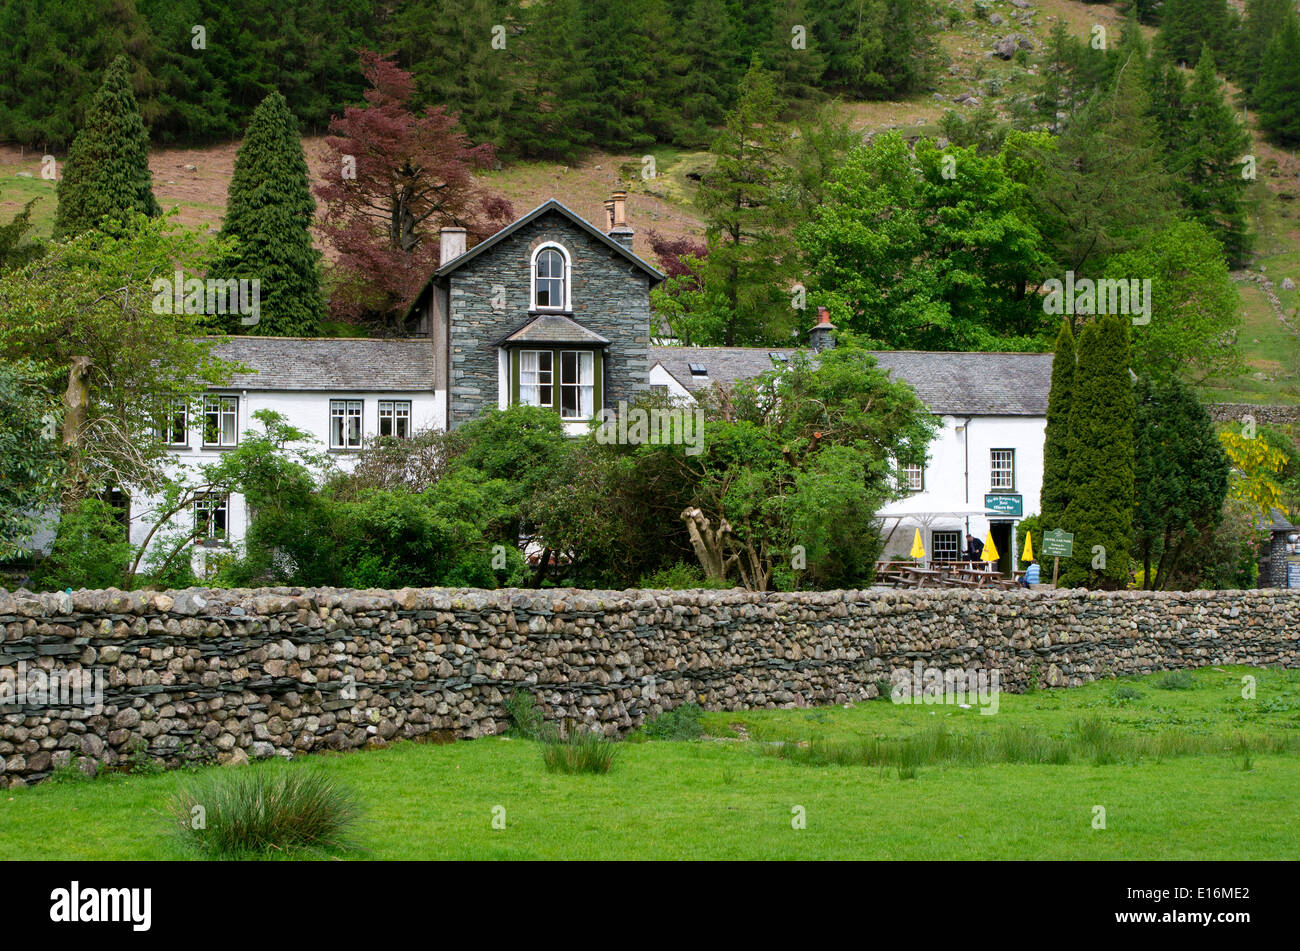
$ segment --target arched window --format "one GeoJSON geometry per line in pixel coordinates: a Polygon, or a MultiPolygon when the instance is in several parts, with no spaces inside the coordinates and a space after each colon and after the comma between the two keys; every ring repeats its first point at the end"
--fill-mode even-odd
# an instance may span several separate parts
{"type": "Polygon", "coordinates": [[[533,308],[537,310],[570,310],[569,289],[569,261],[567,253],[561,246],[554,244],[541,245],[534,253],[533,262],[533,308]]]}

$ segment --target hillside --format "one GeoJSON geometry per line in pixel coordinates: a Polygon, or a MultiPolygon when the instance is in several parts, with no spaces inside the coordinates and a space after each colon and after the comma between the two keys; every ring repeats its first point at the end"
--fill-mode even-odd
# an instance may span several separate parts
{"type": "MultiPolygon", "coordinates": [[[[1062,19],[1072,34],[1086,37],[1099,24],[1115,42],[1124,17],[1112,7],[1065,0],[992,0],[977,7],[972,0],[954,0],[948,6],[948,22],[940,42],[949,62],[933,92],[894,101],[841,103],[839,107],[855,129],[868,136],[890,128],[937,136],[939,120],[949,108],[968,116],[983,103],[991,103],[1004,119],[1013,100],[1031,93],[1038,74],[1038,59],[1053,25],[1062,19]],[[1004,60],[993,52],[997,41],[1023,39],[1030,49],[1004,60]]],[[[1296,318],[1300,294],[1280,287],[1284,276],[1300,281],[1300,164],[1295,155],[1266,144],[1255,129],[1254,116],[1250,116],[1259,173],[1253,188],[1253,226],[1258,236],[1252,272],[1238,275],[1245,324],[1239,338],[1250,371],[1239,379],[1218,382],[1206,392],[1224,400],[1300,402],[1300,322],[1296,318]]],[[[629,206],[638,252],[650,257],[649,231],[672,237],[702,234],[702,223],[692,204],[698,174],[709,162],[709,154],[664,147],[654,151],[658,177],[642,179],[642,155],[591,151],[578,163],[519,162],[484,175],[486,185],[506,196],[520,214],[550,197],[559,198],[590,221],[602,220],[602,203],[616,187],[628,187],[633,196],[629,206]]],[[[238,142],[209,147],[155,150],[150,161],[157,198],[164,208],[175,207],[183,225],[219,227],[238,142]]],[[[0,217],[6,220],[31,198],[40,198],[33,212],[39,234],[49,235],[55,207],[53,183],[40,178],[40,155],[11,146],[0,146],[0,217]]],[[[303,140],[310,169],[317,181],[327,152],[320,137],[303,140]]]]}

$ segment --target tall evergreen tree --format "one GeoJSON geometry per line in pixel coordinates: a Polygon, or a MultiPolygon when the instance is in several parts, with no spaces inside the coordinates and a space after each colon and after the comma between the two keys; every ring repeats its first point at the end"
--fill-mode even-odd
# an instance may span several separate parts
{"type": "Polygon", "coordinates": [[[826,64],[824,40],[817,32],[818,24],[810,12],[804,0],[783,0],[777,4],[768,39],[762,50],[764,62],[774,72],[778,99],[789,106],[802,107],[817,100],[826,64]]]}
{"type": "Polygon", "coordinates": [[[782,156],[788,136],[779,121],[774,79],[755,56],[741,84],[740,98],[712,147],[716,166],[704,176],[696,200],[705,218],[709,253],[704,272],[705,291],[720,329],[718,343],[730,346],[749,343],[785,342],[794,317],[781,282],[794,248],[788,234],[781,183],[784,174],[782,156]]]}
{"type": "Polygon", "coordinates": [[[156,217],[162,212],[152,190],[152,178],[148,163],[148,137],[130,83],[130,64],[126,56],[118,56],[107,70],[102,84],[87,112],[83,127],[74,140],[57,187],[58,202],[54,227],[54,238],[61,239],[98,227],[103,216],[122,221],[134,212],[156,217]]]}
{"type": "Polygon", "coordinates": [[[1056,342],[1046,416],[1041,501],[1041,523],[1045,529],[1061,528],[1069,500],[1069,459],[1068,450],[1070,410],[1076,365],[1076,353],[1074,337],[1068,321],[1063,321],[1056,342]]]}
{"type": "Polygon", "coordinates": [[[1134,558],[1143,564],[1143,587],[1155,590],[1166,588],[1190,550],[1207,543],[1219,523],[1228,489],[1229,466],[1209,415],[1189,386],[1173,376],[1156,382],[1144,375],[1135,384],[1134,452],[1135,456],[1134,558]]]}
{"type": "Polygon", "coordinates": [[[1130,376],[1129,317],[1109,314],[1085,326],[1078,343],[1078,358],[1069,414],[1068,464],[1069,468],[1068,498],[1063,527],[1074,534],[1074,555],[1062,567],[1061,584],[1068,587],[1124,588],[1128,583],[1134,485],[1134,454],[1133,447],[1134,397],[1130,376]]]}
{"type": "Polygon", "coordinates": [[[1247,104],[1253,107],[1256,103],[1257,87],[1261,78],[1266,52],[1270,41],[1283,30],[1288,15],[1294,8],[1294,0],[1246,0],[1246,12],[1241,37],[1235,72],[1244,90],[1247,104]]]}
{"type": "Polygon", "coordinates": [[[1199,58],[1193,80],[1186,94],[1186,116],[1172,145],[1170,160],[1171,169],[1177,178],[1176,187],[1183,204],[1192,217],[1207,226],[1222,243],[1230,264],[1237,268],[1244,263],[1249,244],[1247,219],[1243,205],[1243,193],[1247,184],[1241,173],[1241,158],[1249,151],[1250,137],[1225,99],[1211,51],[1206,47],[1199,58]]]}
{"type": "Polygon", "coordinates": [[[254,111],[243,143],[238,151],[230,184],[221,237],[235,239],[235,248],[214,261],[207,276],[221,279],[260,280],[260,322],[251,327],[241,326],[239,315],[228,318],[226,330],[284,337],[316,335],[324,311],[319,282],[320,253],[312,245],[311,229],[315,206],[295,118],[282,95],[274,91],[254,111]]]}
{"type": "Polygon", "coordinates": [[[1040,218],[1039,231],[1049,240],[1049,250],[1061,268],[1081,272],[1086,263],[1141,244],[1171,220],[1178,205],[1173,183],[1163,163],[1162,147],[1145,90],[1145,63],[1134,53],[1120,63],[1110,89],[1096,96],[1056,141],[1056,149],[1040,154],[1043,172],[1032,184],[1031,198],[1040,218]]]}
{"type": "Polygon", "coordinates": [[[1280,144],[1290,146],[1300,143],[1300,20],[1294,11],[1290,11],[1281,30],[1270,41],[1265,54],[1260,80],[1256,89],[1256,100],[1259,126],[1271,139],[1280,144]]]}
{"type": "Polygon", "coordinates": [[[1231,15],[1226,0],[1164,0],[1158,41],[1161,51],[1172,60],[1196,65],[1203,47],[1208,46],[1218,54],[1231,54],[1235,35],[1235,22],[1231,15]]]}

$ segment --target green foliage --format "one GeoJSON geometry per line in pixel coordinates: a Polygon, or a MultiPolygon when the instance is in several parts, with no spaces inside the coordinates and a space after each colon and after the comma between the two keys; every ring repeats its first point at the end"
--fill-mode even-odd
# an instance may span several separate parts
{"type": "Polygon", "coordinates": [[[41,256],[45,250],[43,242],[27,240],[28,233],[32,229],[31,214],[32,206],[41,199],[34,198],[25,204],[22,210],[17,212],[9,224],[0,226],[0,272],[19,267],[41,256]]]}
{"type": "Polygon", "coordinates": [[[1159,689],[1170,690],[1187,690],[1195,688],[1196,684],[1191,671],[1187,670],[1176,670],[1168,673],[1156,679],[1153,685],[1159,689]]]}
{"type": "Polygon", "coordinates": [[[1228,53],[1235,36],[1235,22],[1229,19],[1229,4],[1224,0],[1164,0],[1157,43],[1163,54],[1174,61],[1184,61],[1192,66],[1196,66],[1204,48],[1208,48],[1216,53],[1228,53]]]}
{"type": "Polygon", "coordinates": [[[39,526],[43,511],[58,502],[62,461],[54,428],[56,403],[42,387],[40,373],[31,363],[0,360],[0,418],[5,422],[0,428],[0,559],[25,554],[25,543],[39,526]]]}
{"type": "Polygon", "coordinates": [[[688,564],[680,561],[643,576],[635,585],[639,588],[651,589],[680,590],[706,588],[720,589],[728,586],[727,582],[707,579],[698,564],[688,564]]]}
{"type": "Polygon", "coordinates": [[[1221,242],[1231,266],[1240,267],[1245,261],[1250,244],[1243,196],[1249,182],[1243,177],[1241,160],[1250,151],[1251,139],[1234,111],[1227,103],[1216,72],[1214,57],[1207,48],[1198,63],[1175,127],[1167,137],[1170,170],[1176,177],[1176,189],[1189,217],[1206,226],[1221,242]]]}
{"type": "Polygon", "coordinates": [[[504,703],[515,734],[525,739],[538,740],[548,735],[548,727],[543,714],[531,692],[516,689],[504,703]]]}
{"type": "Polygon", "coordinates": [[[200,779],[188,785],[168,801],[167,808],[178,834],[210,859],[260,858],[286,854],[298,856],[339,852],[351,848],[350,836],[362,812],[354,793],[330,779],[325,773],[311,769],[251,767],[208,772],[200,779]]]}
{"type": "Polygon", "coordinates": [[[700,304],[677,336],[694,341],[729,346],[787,342],[795,315],[782,283],[789,277],[793,251],[785,228],[787,212],[780,183],[785,176],[783,160],[787,133],[777,121],[779,109],[773,77],[755,58],[742,81],[739,103],[726,117],[724,128],[712,146],[716,165],[703,178],[696,201],[705,219],[709,254],[701,269],[703,285],[700,304]]]}
{"type": "Polygon", "coordinates": [[[1077,359],[1074,339],[1069,322],[1063,320],[1056,342],[1046,416],[1041,495],[1041,515],[1045,529],[1061,528],[1069,500],[1069,433],[1070,413],[1077,359]]]}
{"type": "Polygon", "coordinates": [[[162,481],[169,457],[155,429],[177,400],[189,405],[194,416],[204,390],[227,383],[235,367],[213,357],[214,340],[203,336],[205,328],[201,315],[172,312],[175,308],[153,306],[158,293],[152,288],[155,278],[182,270],[203,268],[215,247],[192,232],[176,231],[172,217],[149,219],[139,214],[111,234],[94,230],[49,247],[47,254],[19,269],[0,274],[0,357],[32,361],[42,375],[42,383],[50,399],[64,394],[75,357],[89,357],[89,407],[69,452],[65,486],[75,496],[110,486],[156,487],[162,481]]]}
{"type": "Polygon", "coordinates": [[[1284,146],[1294,146],[1300,142],[1300,17],[1292,9],[1285,19],[1280,30],[1270,39],[1265,51],[1259,81],[1255,89],[1254,99],[1258,110],[1259,127],[1275,142],[1284,146]]]}
{"type": "Polygon", "coordinates": [[[543,762],[548,772],[556,772],[566,774],[605,774],[609,772],[618,752],[617,746],[600,734],[586,729],[570,729],[567,737],[555,737],[543,740],[542,748],[543,762]]]}
{"type": "Polygon", "coordinates": [[[676,741],[699,739],[705,732],[701,722],[703,711],[695,702],[686,702],[662,713],[643,724],[639,732],[648,739],[676,741]]]}
{"type": "Polygon", "coordinates": [[[1028,214],[1025,186],[1013,178],[1004,155],[981,156],[971,149],[952,147],[942,152],[926,139],[918,143],[914,155],[900,135],[891,131],[854,150],[827,185],[825,199],[796,233],[808,267],[809,299],[829,306],[833,322],[887,348],[966,350],[991,349],[1023,350],[1037,346],[1047,325],[1040,300],[1028,290],[1049,262],[1042,250],[1043,240],[1028,214]]]}
{"type": "Polygon", "coordinates": [[[162,213],[152,190],[152,178],[148,163],[148,136],[131,87],[129,61],[124,55],[114,60],[87,111],[85,121],[74,140],[57,186],[58,204],[54,227],[54,238],[65,238],[99,227],[104,216],[122,225],[135,213],[155,217],[162,213]]]}
{"type": "Polygon", "coordinates": [[[62,513],[53,545],[47,557],[41,560],[33,574],[33,583],[41,590],[58,590],[66,588],[93,588],[122,587],[132,552],[120,511],[102,499],[90,497],[81,500],[72,508],[62,513]]]}
{"type": "Polygon", "coordinates": [[[1046,238],[1046,249],[1060,269],[1082,273],[1086,263],[1140,245],[1173,220],[1179,204],[1164,162],[1157,126],[1150,114],[1150,98],[1144,86],[1144,60],[1134,51],[1120,63],[1111,82],[1080,109],[1060,136],[1052,140],[1009,134],[1008,147],[1014,156],[1019,179],[1027,184],[1039,232],[1046,238]]]}
{"type": "Polygon", "coordinates": [[[1180,375],[1192,382],[1201,382],[1216,375],[1238,372],[1242,362],[1233,338],[1241,324],[1239,299],[1219,243],[1202,223],[1182,220],[1153,235],[1146,243],[1108,259],[1102,273],[1109,278],[1152,280],[1150,323],[1134,326],[1132,333],[1132,356],[1135,369],[1156,376],[1180,375]]]}
{"type": "Polygon", "coordinates": [[[1130,357],[1128,317],[1107,316],[1085,327],[1078,343],[1078,362],[1071,395],[1067,451],[1069,469],[1068,498],[1063,527],[1074,533],[1074,555],[1062,564],[1060,583],[1064,587],[1123,588],[1128,583],[1134,484],[1133,428],[1134,396],[1129,377],[1130,357]],[[1104,555],[1104,568],[1097,559],[1104,555]]]}
{"type": "Polygon", "coordinates": [[[1165,588],[1176,574],[1189,550],[1207,544],[1218,524],[1228,489],[1228,463],[1205,408],[1197,400],[1190,388],[1173,377],[1158,383],[1142,376],[1135,385],[1134,466],[1133,556],[1142,563],[1144,587],[1155,590],[1165,588]]]}
{"type": "Polygon", "coordinates": [[[230,240],[230,248],[213,261],[206,276],[211,279],[260,280],[260,320],[255,326],[244,327],[238,314],[228,318],[223,329],[232,332],[285,336],[311,336],[317,334],[324,312],[319,277],[321,254],[313,248],[311,230],[315,208],[296,122],[282,95],[273,91],[255,110],[234,163],[221,237],[230,240]]]}

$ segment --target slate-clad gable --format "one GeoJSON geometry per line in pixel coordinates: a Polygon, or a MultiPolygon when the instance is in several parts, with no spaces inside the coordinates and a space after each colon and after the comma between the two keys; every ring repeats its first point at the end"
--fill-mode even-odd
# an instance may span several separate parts
{"type": "Polygon", "coordinates": [[[608,341],[604,369],[604,404],[633,399],[648,387],[649,303],[650,273],[608,242],[591,234],[555,207],[535,217],[438,280],[446,282],[449,305],[449,425],[454,427],[498,405],[500,369],[498,345],[538,315],[531,310],[531,272],[533,251],[546,242],[558,242],[569,252],[572,310],[564,313],[583,328],[608,341]]]}

